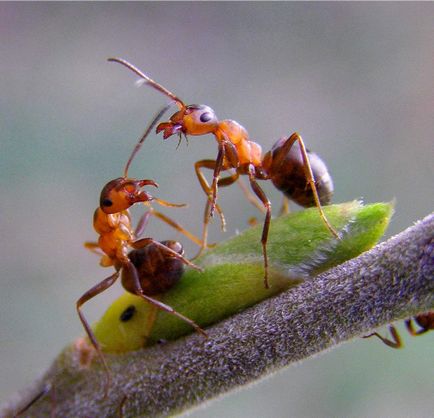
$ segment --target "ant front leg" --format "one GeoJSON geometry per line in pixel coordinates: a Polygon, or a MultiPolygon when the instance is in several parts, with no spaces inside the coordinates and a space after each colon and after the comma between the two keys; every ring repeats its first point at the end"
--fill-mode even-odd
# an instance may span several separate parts
{"type": "MultiPolygon", "coordinates": [[[[216,160],[200,160],[195,163],[195,172],[200,184],[208,199],[211,203],[212,197],[212,188],[209,184],[205,176],[200,169],[205,168],[215,170],[216,164],[216,160]]],[[[221,226],[222,230],[225,231],[226,223],[223,212],[219,205],[215,202],[215,209],[220,216],[221,226]]],[[[220,181],[218,184],[220,185],[220,181]]]]}
{"type": "MultiPolygon", "coordinates": [[[[140,283],[140,281],[137,270],[133,264],[129,260],[123,267],[128,271],[129,275],[132,279],[133,293],[141,297],[146,301],[159,309],[169,313],[177,317],[190,325],[199,333],[206,337],[209,337],[204,330],[192,320],[181,314],[168,305],[165,304],[145,294],[140,283]]],[[[162,244],[161,244],[156,241],[152,240],[153,244],[158,244],[162,247],[168,252],[178,254],[162,244]]]]}
{"type": "Polygon", "coordinates": [[[397,330],[393,325],[390,325],[389,328],[390,333],[393,339],[394,340],[391,340],[380,335],[379,333],[375,332],[363,337],[364,338],[369,338],[373,336],[375,336],[379,338],[383,343],[392,348],[397,349],[402,348],[403,344],[402,345],[401,339],[397,330]]]}
{"type": "MultiPolygon", "coordinates": [[[[195,171],[200,184],[207,197],[207,201],[204,213],[203,226],[202,236],[201,247],[198,254],[193,258],[197,258],[207,247],[208,227],[210,217],[209,213],[212,190],[205,176],[200,169],[205,168],[214,170],[216,165],[216,160],[200,160],[195,163],[195,171]]],[[[222,230],[225,231],[226,227],[226,223],[223,212],[218,204],[216,202],[215,206],[216,210],[220,217],[221,225],[222,230]]]]}
{"type": "MultiPolygon", "coordinates": [[[[202,240],[202,244],[198,254],[195,255],[194,259],[198,257],[202,254],[203,250],[208,247],[207,243],[208,233],[208,226],[210,217],[211,195],[211,189],[206,179],[201,170],[201,168],[206,168],[214,170],[216,166],[216,161],[212,160],[202,160],[195,163],[195,170],[198,178],[203,190],[204,190],[208,197],[204,212],[202,240]]],[[[225,187],[229,186],[234,183],[239,179],[239,174],[240,173],[236,172],[224,178],[219,178],[218,183],[218,187],[225,187]]],[[[222,229],[224,232],[226,225],[222,210],[218,204],[216,204],[216,210],[220,215],[222,223],[222,229]]]]}
{"type": "Polygon", "coordinates": [[[255,167],[250,163],[248,167],[248,172],[250,184],[253,191],[263,204],[266,210],[261,239],[262,248],[263,252],[264,264],[264,282],[265,288],[269,289],[268,276],[268,267],[267,244],[268,236],[271,219],[271,203],[261,188],[258,184],[256,180],[256,176],[255,167]]]}
{"type": "Polygon", "coordinates": [[[209,212],[209,217],[213,216],[216,207],[216,203],[218,188],[218,180],[222,169],[225,156],[225,148],[223,142],[218,142],[218,154],[215,163],[213,175],[213,180],[211,188],[212,195],[211,196],[211,206],[209,212]]]}
{"type": "Polygon", "coordinates": [[[111,382],[111,372],[97,340],[90,326],[81,310],[82,305],[94,297],[101,293],[107,289],[115,283],[119,276],[119,271],[116,271],[114,274],[108,277],[90,289],[81,296],[76,303],[76,309],[81,322],[87,334],[101,361],[106,372],[107,378],[105,389],[105,397],[107,396],[108,392],[111,382]]]}

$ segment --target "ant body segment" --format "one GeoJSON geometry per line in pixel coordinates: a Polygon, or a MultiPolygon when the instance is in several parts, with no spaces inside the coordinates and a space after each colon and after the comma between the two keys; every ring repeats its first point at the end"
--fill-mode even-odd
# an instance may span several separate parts
{"type": "MultiPolygon", "coordinates": [[[[434,310],[429,312],[420,314],[412,318],[405,320],[405,325],[410,335],[414,336],[418,336],[424,334],[429,331],[434,329],[434,310]],[[419,326],[419,329],[415,329],[413,321],[419,326]]],[[[379,338],[383,343],[392,348],[397,349],[402,348],[403,345],[401,339],[397,330],[393,325],[389,325],[389,330],[392,337],[392,340],[382,336],[379,333],[375,332],[363,337],[364,338],[369,338],[375,336],[379,338]]]]}
{"type": "MultiPolygon", "coordinates": [[[[160,246],[153,243],[141,248],[132,250],[128,255],[140,278],[142,290],[149,296],[160,294],[165,292],[174,286],[181,278],[185,269],[183,260],[162,249],[161,245],[182,256],[185,254],[181,243],[173,240],[159,241],[160,246]]],[[[131,291],[128,286],[131,286],[132,278],[128,270],[122,270],[122,279],[126,286],[126,290],[131,291]]]]}
{"type": "Polygon", "coordinates": [[[314,176],[306,148],[299,133],[294,133],[288,138],[277,141],[269,152],[262,157],[262,150],[260,145],[250,140],[247,130],[234,120],[219,120],[213,109],[206,105],[187,105],[175,95],[128,62],[120,58],[109,58],[108,61],[120,63],[135,73],[147,84],[166,96],[178,106],[179,110],[170,117],[169,121],[160,123],[156,129],[157,133],[163,132],[164,140],[177,133],[180,139],[188,135],[199,136],[207,134],[213,134],[219,147],[216,160],[200,160],[195,163],[195,171],[201,186],[207,196],[207,200],[204,217],[201,249],[198,255],[207,247],[207,233],[209,220],[216,209],[219,214],[224,228],[224,220],[222,212],[216,203],[218,187],[226,187],[237,181],[240,175],[247,175],[252,190],[261,203],[265,211],[261,240],[265,271],[264,278],[265,287],[268,287],[268,269],[267,242],[271,216],[271,203],[256,180],[271,180],[275,187],[291,199],[304,206],[316,206],[325,225],[332,235],[338,238],[337,233],[326,218],[321,205],[329,203],[333,188],[330,176],[324,163],[316,168],[318,176],[314,176]],[[303,170],[303,179],[301,183],[292,178],[295,159],[296,165],[303,170]],[[213,180],[210,186],[201,169],[213,170],[213,180]],[[318,195],[317,184],[323,183],[322,189],[326,192],[322,198],[318,195]],[[219,178],[222,171],[231,171],[227,177],[219,178]],[[298,153],[292,146],[297,142],[299,146],[298,153]]]}

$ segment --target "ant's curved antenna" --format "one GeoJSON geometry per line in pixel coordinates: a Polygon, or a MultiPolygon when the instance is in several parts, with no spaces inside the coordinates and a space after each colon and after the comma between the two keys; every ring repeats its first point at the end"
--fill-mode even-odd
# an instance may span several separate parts
{"type": "Polygon", "coordinates": [[[141,71],[136,67],[127,61],[121,58],[112,57],[107,59],[110,62],[116,62],[124,66],[132,71],[144,80],[146,84],[147,84],[176,102],[180,107],[181,109],[186,107],[182,100],[178,98],[178,97],[161,85],[153,80],[141,71]]]}
{"type": "Polygon", "coordinates": [[[173,101],[171,101],[165,106],[156,114],[151,122],[138,142],[135,146],[128,160],[124,170],[124,177],[128,177],[128,173],[129,167],[132,161],[137,153],[140,149],[143,143],[152,130],[163,115],[169,108],[172,105],[173,101]]]}

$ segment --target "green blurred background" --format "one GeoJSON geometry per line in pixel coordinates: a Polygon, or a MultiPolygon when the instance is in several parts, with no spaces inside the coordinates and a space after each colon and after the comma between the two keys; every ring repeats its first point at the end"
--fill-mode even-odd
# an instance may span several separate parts
{"type": "MultiPolygon", "coordinates": [[[[108,55],[127,58],[188,103],[205,103],[213,107],[219,117],[237,119],[267,151],[278,138],[298,130],[309,148],[319,153],[327,163],[334,178],[336,203],[362,197],[367,202],[396,200],[396,212],[387,235],[395,234],[433,210],[434,62],[434,3],[0,3],[1,98],[0,171],[0,267],[0,402],[4,402],[45,370],[58,352],[83,331],[73,307],[80,294],[111,273],[99,267],[97,257],[83,249],[82,241],[95,239],[91,221],[101,187],[110,179],[120,176],[127,158],[149,119],[167,99],[151,89],[134,87],[135,77],[121,66],[105,62],[108,55]]],[[[195,417],[243,416],[256,417],[292,417],[432,416],[434,382],[433,335],[411,339],[400,326],[407,347],[394,352],[376,340],[356,340],[231,395],[191,414],[195,417]]],[[[176,139],[164,142],[153,134],[130,170],[132,176],[156,179],[161,187],[154,194],[167,200],[190,203],[189,209],[162,209],[199,235],[205,200],[194,174],[193,164],[196,160],[216,157],[216,146],[211,137],[193,138],[176,149],[176,139]]],[[[234,185],[218,195],[228,219],[228,232],[222,235],[216,222],[211,227],[211,241],[217,241],[247,227],[247,219],[257,214],[234,185]]],[[[121,291],[120,285],[90,302],[85,312],[94,320],[121,291]]],[[[152,222],[147,233],[157,239],[182,238],[157,221],[152,222]]],[[[278,208],[281,196],[268,185],[263,185],[278,208]]],[[[196,249],[183,239],[188,256],[196,249]]]]}

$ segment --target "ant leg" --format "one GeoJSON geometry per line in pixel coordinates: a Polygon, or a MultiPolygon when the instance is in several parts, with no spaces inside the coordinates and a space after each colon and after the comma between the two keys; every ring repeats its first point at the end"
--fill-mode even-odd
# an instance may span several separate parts
{"type": "Polygon", "coordinates": [[[279,160],[283,160],[293,145],[297,141],[300,147],[300,151],[302,156],[306,179],[310,186],[312,190],[315,204],[319,211],[320,216],[326,226],[333,236],[339,238],[338,234],[329,222],[325,215],[321,205],[316,187],[315,182],[306,149],[303,141],[301,136],[296,132],[287,139],[281,150],[276,158],[278,165],[279,160]]]}
{"type": "Polygon", "coordinates": [[[120,418],[122,418],[124,417],[123,410],[124,407],[126,402],[128,399],[128,395],[124,394],[124,395],[118,407],[118,414],[120,418]]]}
{"type": "MultiPolygon", "coordinates": [[[[203,190],[207,196],[209,201],[211,199],[212,191],[211,187],[205,177],[201,170],[202,167],[214,170],[216,162],[215,160],[200,160],[195,163],[195,169],[196,175],[203,190]]],[[[216,202],[215,207],[220,217],[222,231],[225,231],[226,223],[223,212],[219,205],[216,202]]]]}
{"type": "Polygon", "coordinates": [[[212,195],[211,196],[211,207],[209,213],[209,217],[213,216],[216,206],[216,202],[218,190],[218,187],[220,184],[219,180],[221,171],[228,168],[237,168],[239,165],[239,160],[238,153],[233,143],[225,137],[225,138],[218,142],[218,152],[217,157],[215,161],[213,176],[213,180],[211,188],[212,195]]]}
{"type": "Polygon", "coordinates": [[[144,230],[145,230],[149,222],[149,220],[152,214],[153,209],[151,208],[143,214],[139,220],[139,221],[134,231],[134,237],[138,237],[143,234],[144,230]]]}
{"type": "Polygon", "coordinates": [[[130,244],[133,249],[139,249],[144,247],[152,243],[153,244],[174,257],[180,260],[185,264],[198,271],[202,272],[203,269],[191,262],[180,254],[163,244],[151,238],[142,238],[135,241],[130,244]]]}
{"type": "MultiPolygon", "coordinates": [[[[165,304],[149,296],[145,295],[141,286],[138,274],[136,269],[132,263],[129,260],[123,267],[128,269],[129,273],[133,280],[134,290],[135,294],[141,297],[149,303],[164,311],[169,313],[175,316],[184,321],[190,325],[199,333],[206,337],[209,337],[204,330],[192,320],[181,314],[168,305],[165,304]]],[[[166,250],[171,250],[165,246],[161,244],[162,247],[166,250]]],[[[159,244],[155,240],[153,244],[159,244]]]]}
{"type": "MultiPolygon", "coordinates": [[[[209,214],[209,204],[211,197],[212,190],[207,181],[204,175],[201,170],[202,166],[203,168],[214,169],[215,167],[216,161],[212,160],[200,160],[195,163],[195,171],[200,184],[203,190],[207,196],[207,201],[204,213],[203,226],[201,247],[198,254],[193,258],[197,258],[207,247],[208,226],[210,217],[209,214]]],[[[220,216],[221,226],[223,231],[225,230],[226,224],[223,212],[218,204],[216,202],[216,210],[220,216]]]]}
{"type": "Polygon", "coordinates": [[[107,396],[108,392],[111,382],[111,372],[106,361],[99,344],[89,324],[85,318],[80,308],[86,302],[101,293],[107,289],[115,283],[119,276],[119,271],[116,272],[99,283],[90,289],[86,292],[77,300],[76,305],[76,309],[82,324],[85,329],[86,333],[97,353],[101,361],[106,372],[107,378],[105,389],[105,397],[107,396]]]}
{"type": "MultiPolygon", "coordinates": [[[[207,194],[208,198],[205,208],[203,221],[202,244],[199,252],[192,258],[195,259],[203,253],[204,249],[208,248],[207,242],[208,234],[208,226],[210,218],[210,209],[211,199],[210,201],[211,193],[211,189],[204,175],[200,169],[203,168],[214,169],[216,165],[216,161],[212,160],[202,160],[195,163],[195,170],[198,178],[203,190],[207,194]]],[[[226,177],[218,179],[218,187],[226,187],[236,182],[239,178],[239,174],[240,173],[236,172],[226,177]]],[[[216,205],[216,210],[220,215],[222,223],[222,228],[224,232],[225,226],[226,225],[222,210],[217,203],[216,205]]]]}
{"type": "Polygon", "coordinates": [[[100,247],[98,243],[96,242],[85,242],[84,245],[84,247],[93,253],[99,256],[104,256],[104,254],[100,249],[100,247]]]}
{"type": "Polygon", "coordinates": [[[209,212],[210,214],[210,201],[211,200],[207,199],[204,211],[203,219],[203,223],[202,238],[200,247],[198,253],[191,259],[194,260],[197,258],[202,255],[203,251],[207,248],[209,248],[208,241],[208,228],[210,217],[209,212]]]}
{"type": "MultiPolygon", "coordinates": [[[[237,183],[243,192],[246,197],[247,200],[261,212],[264,214],[266,213],[265,209],[262,204],[261,206],[259,203],[257,199],[248,188],[242,180],[243,179],[239,178],[237,183]]],[[[220,186],[220,181],[219,184],[220,186]]]]}
{"type": "Polygon", "coordinates": [[[217,157],[215,161],[215,165],[213,175],[213,180],[211,188],[212,195],[211,198],[211,207],[209,213],[209,217],[213,216],[216,205],[216,202],[218,190],[218,181],[223,167],[223,163],[225,156],[225,148],[223,143],[219,141],[218,148],[218,153],[217,157]]]}
{"type": "Polygon", "coordinates": [[[279,215],[280,216],[285,215],[290,213],[289,204],[289,199],[285,196],[283,196],[281,210],[280,208],[279,215]]]}
{"type": "Polygon", "coordinates": [[[270,202],[261,188],[258,184],[255,178],[255,169],[253,165],[249,164],[248,168],[248,172],[250,184],[252,189],[256,195],[261,201],[266,209],[266,213],[264,221],[262,234],[261,239],[262,248],[263,252],[264,264],[264,282],[265,288],[269,289],[268,276],[268,267],[267,244],[268,236],[271,219],[271,202],[270,202]]]}
{"type": "Polygon", "coordinates": [[[401,348],[403,346],[400,337],[396,328],[392,325],[390,325],[389,328],[390,333],[393,339],[394,340],[391,340],[380,335],[379,333],[375,332],[363,337],[364,338],[369,338],[373,336],[375,336],[379,338],[383,343],[392,348],[397,349],[401,348]]]}
{"type": "Polygon", "coordinates": [[[51,391],[52,387],[51,383],[46,383],[41,391],[36,395],[23,407],[17,412],[13,415],[15,417],[13,418],[17,418],[25,412],[39,400],[44,396],[48,394],[51,391]]]}
{"type": "Polygon", "coordinates": [[[186,204],[178,204],[166,201],[162,199],[153,197],[152,200],[152,201],[156,202],[162,206],[169,207],[175,207],[180,208],[189,206],[186,204]]]}
{"type": "Polygon", "coordinates": [[[410,335],[414,336],[418,336],[423,334],[429,331],[431,329],[429,328],[422,327],[418,330],[416,330],[413,325],[413,321],[412,319],[408,319],[405,321],[405,325],[410,335]]]}

